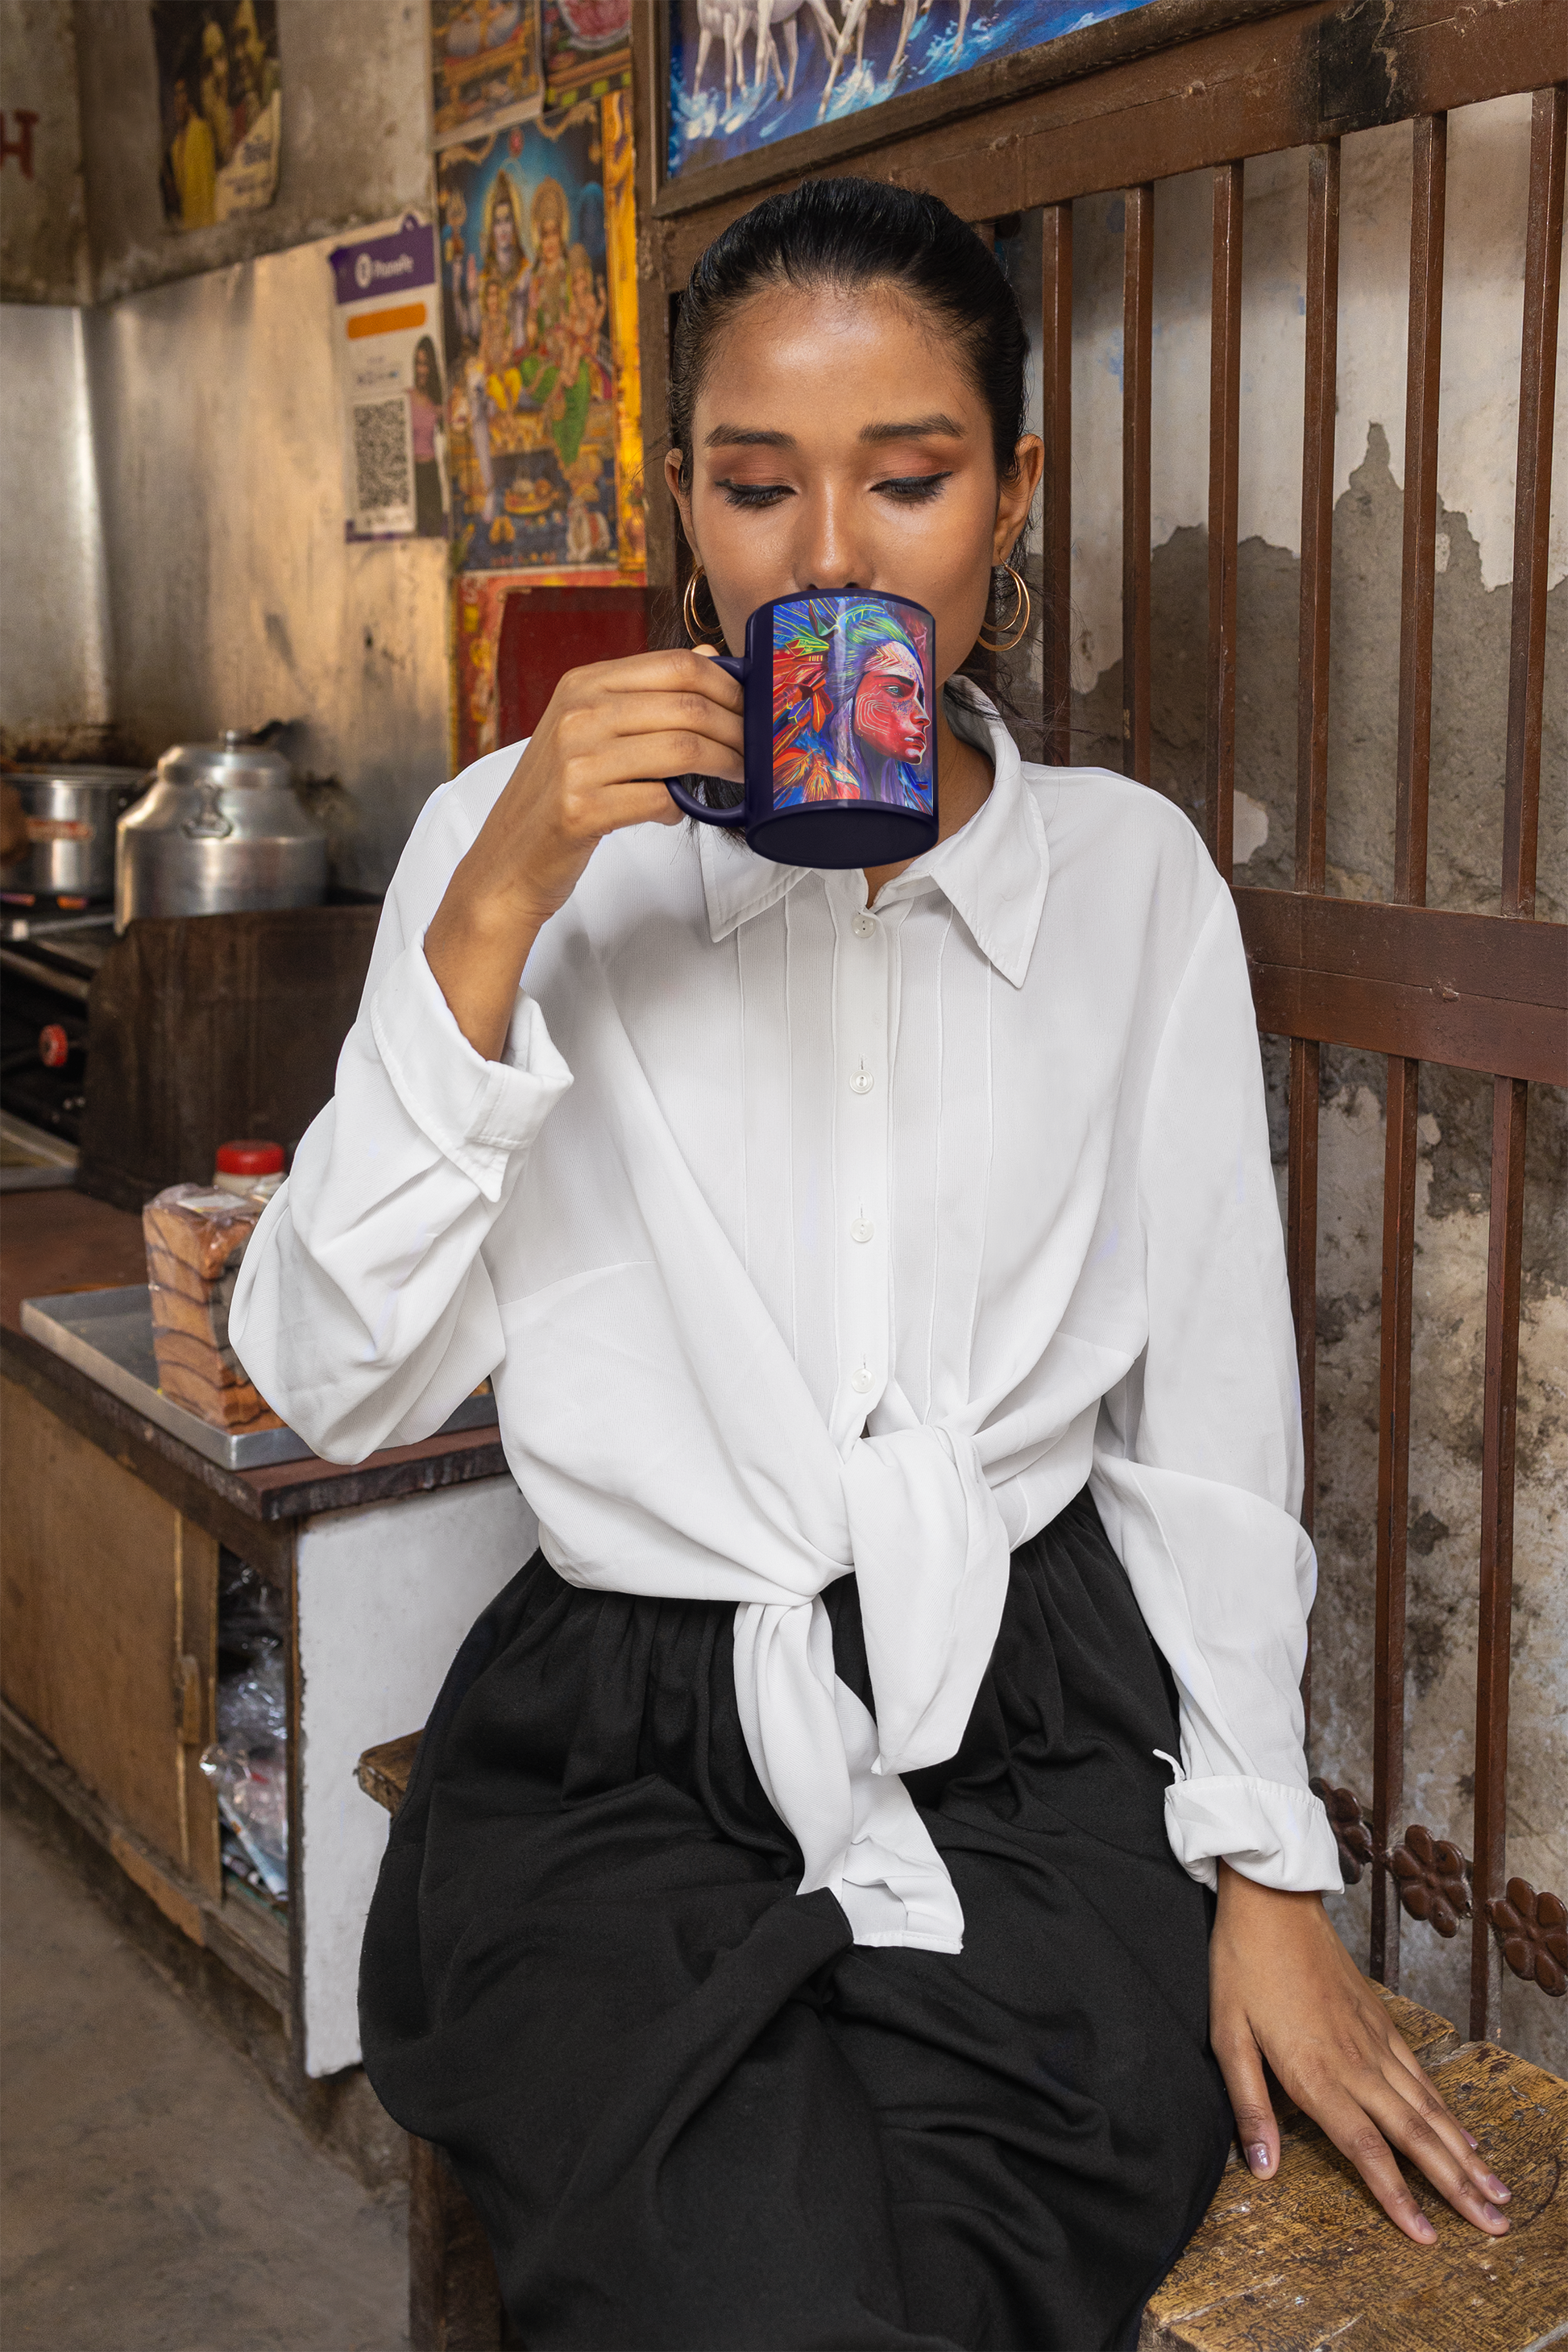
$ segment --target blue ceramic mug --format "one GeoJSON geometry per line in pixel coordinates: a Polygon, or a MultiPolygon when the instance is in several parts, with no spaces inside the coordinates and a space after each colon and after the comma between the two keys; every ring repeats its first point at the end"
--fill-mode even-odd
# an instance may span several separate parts
{"type": "Polygon", "coordinates": [[[762,606],[747,620],[745,656],[718,659],[744,687],[744,799],[735,808],[708,807],[676,779],[667,786],[679,807],[700,823],[743,830],[750,847],[776,863],[822,868],[886,866],[912,858],[938,839],[932,677],[934,622],[925,608],[901,597],[855,592],[781,598],[762,606]]]}

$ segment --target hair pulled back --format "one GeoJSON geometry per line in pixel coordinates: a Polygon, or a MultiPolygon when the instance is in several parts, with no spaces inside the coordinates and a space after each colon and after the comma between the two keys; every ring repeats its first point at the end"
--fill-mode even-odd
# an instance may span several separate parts
{"type": "Polygon", "coordinates": [[[1016,295],[988,246],[938,197],[856,177],[807,179],[790,192],[767,198],[728,226],[700,256],[681,299],[673,340],[668,401],[671,439],[680,454],[683,481],[690,482],[692,415],[717,341],[743,303],[770,287],[846,291],[882,283],[921,305],[951,340],[989,415],[998,479],[1013,475],[1017,440],[1026,429],[1026,338],[1016,295]]]}

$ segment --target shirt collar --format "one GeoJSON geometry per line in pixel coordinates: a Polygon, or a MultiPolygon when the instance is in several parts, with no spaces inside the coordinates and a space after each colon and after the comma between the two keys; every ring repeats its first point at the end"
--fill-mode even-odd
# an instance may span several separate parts
{"type": "MultiPolygon", "coordinates": [[[[1048,856],[1044,822],[1024,777],[1019,750],[992,705],[965,681],[976,702],[970,709],[950,693],[946,709],[952,730],[988,754],[994,763],[994,786],[979,811],[961,830],[917,859],[882,892],[878,905],[891,905],[928,888],[940,888],[964,923],[983,953],[1014,987],[1023,986],[1042,916],[1048,877],[1048,856]]],[[[815,869],[787,867],[760,857],[740,837],[706,825],[699,827],[699,850],[711,937],[716,944],[780,899],[815,869]]]]}

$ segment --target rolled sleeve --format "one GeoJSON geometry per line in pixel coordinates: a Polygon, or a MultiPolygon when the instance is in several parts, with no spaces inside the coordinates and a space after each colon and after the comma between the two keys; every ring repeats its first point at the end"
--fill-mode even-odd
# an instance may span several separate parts
{"type": "Polygon", "coordinates": [[[1323,1805],[1309,1789],[1243,1777],[1187,1778],[1179,1773],[1165,1797],[1166,1829],[1173,1851],[1191,1876],[1213,1888],[1217,1881],[1217,1860],[1224,1859],[1241,1874],[1263,1885],[1293,1892],[1339,1893],[1343,1885],[1336,1843],[1323,1805]]]}
{"type": "Polygon", "coordinates": [[[532,998],[519,994],[501,1060],[489,1061],[479,1055],[461,1032],[428,965],[421,935],[396,959],[369,1005],[370,1024],[379,1057],[406,1114],[444,1156],[492,1203],[499,1202],[510,1163],[531,1146],[556,1102],[572,1084],[572,1073],[550,1039],[542,1013],[532,998]]]}

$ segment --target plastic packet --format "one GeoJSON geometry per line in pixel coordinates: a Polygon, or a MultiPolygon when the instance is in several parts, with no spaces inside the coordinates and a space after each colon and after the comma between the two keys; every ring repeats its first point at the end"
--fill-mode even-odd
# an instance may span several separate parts
{"type": "Polygon", "coordinates": [[[220,1813],[255,1865],[268,1891],[279,1899],[288,1897],[287,1757],[287,1696],[281,1643],[270,1633],[255,1636],[255,1654],[241,1672],[221,1677],[216,1687],[216,1739],[201,1754],[200,1768],[216,1788],[220,1813]]]}

